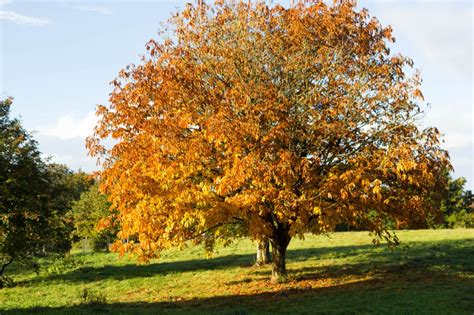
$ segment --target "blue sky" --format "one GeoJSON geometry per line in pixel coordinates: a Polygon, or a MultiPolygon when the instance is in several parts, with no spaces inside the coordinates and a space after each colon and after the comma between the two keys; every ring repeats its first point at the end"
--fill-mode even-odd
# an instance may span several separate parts
{"type": "MultiPolygon", "coordinates": [[[[157,31],[170,15],[187,2],[179,0],[167,1],[83,1],[61,0],[54,1],[0,0],[0,97],[13,96],[15,100],[12,110],[14,116],[21,116],[24,126],[34,133],[44,154],[74,169],[82,168],[88,172],[96,168],[94,159],[88,158],[84,145],[84,138],[91,133],[96,120],[93,113],[96,104],[106,104],[110,89],[109,82],[115,78],[120,69],[132,62],[138,63],[140,55],[145,53],[144,45],[150,38],[157,38],[157,31]]],[[[468,188],[472,190],[474,181],[473,112],[473,6],[470,1],[388,0],[358,1],[360,7],[365,7],[385,25],[392,25],[397,41],[391,50],[411,57],[422,74],[424,99],[432,105],[423,121],[424,126],[437,126],[445,135],[444,147],[449,150],[456,175],[468,178],[468,188]]]]}

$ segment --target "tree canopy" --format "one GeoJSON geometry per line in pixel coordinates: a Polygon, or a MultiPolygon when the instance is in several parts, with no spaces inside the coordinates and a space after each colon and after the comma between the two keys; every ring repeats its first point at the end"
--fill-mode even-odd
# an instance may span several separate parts
{"type": "Polygon", "coordinates": [[[397,242],[387,230],[387,221],[395,220],[423,226],[427,220],[436,219],[443,178],[441,171],[449,166],[448,154],[440,148],[440,138],[436,128],[420,129],[418,121],[423,112],[420,73],[410,70],[413,64],[411,58],[390,54],[389,43],[394,42],[391,27],[384,27],[364,9],[358,11],[352,1],[337,1],[333,6],[314,0],[297,0],[287,7],[260,2],[216,1],[215,5],[189,5],[172,17],[161,41],[150,40],[147,46],[148,53],[138,66],[131,65],[124,69],[114,81],[109,106],[98,106],[97,114],[101,117],[94,134],[87,140],[90,153],[101,160],[101,187],[110,197],[121,224],[120,239],[136,236],[137,242],[117,242],[114,249],[121,252],[130,251],[145,260],[172,246],[181,246],[188,240],[203,241],[210,250],[216,240],[228,241],[232,236],[224,226],[238,222],[246,225],[253,240],[269,239],[273,249],[273,279],[286,275],[285,252],[291,239],[306,232],[327,233],[343,222],[361,225],[392,242],[397,242]],[[105,145],[110,137],[116,141],[110,148],[105,145]]]}

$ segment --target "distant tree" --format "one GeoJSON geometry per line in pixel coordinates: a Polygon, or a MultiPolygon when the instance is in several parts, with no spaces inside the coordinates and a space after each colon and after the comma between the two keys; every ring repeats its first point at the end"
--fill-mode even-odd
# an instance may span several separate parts
{"type": "Polygon", "coordinates": [[[217,240],[229,241],[233,236],[225,226],[239,222],[246,226],[252,238],[259,241],[269,239],[272,246],[272,278],[276,280],[286,276],[286,250],[291,239],[309,231],[318,234],[333,231],[338,224],[348,222],[363,226],[393,244],[398,240],[387,231],[389,222],[394,220],[420,227],[439,216],[439,203],[444,185],[441,170],[449,166],[447,154],[439,147],[439,132],[434,128],[419,130],[417,121],[424,109],[418,104],[422,97],[419,73],[407,77],[406,70],[413,65],[409,58],[391,54],[387,42],[394,41],[390,27],[384,27],[365,10],[357,11],[352,1],[336,1],[333,6],[314,0],[295,0],[288,8],[263,2],[233,1],[217,1],[214,7],[200,1],[197,6],[189,5],[170,20],[170,36],[161,43],[151,40],[147,46],[149,53],[141,65],[126,67],[115,81],[109,107],[99,106],[97,113],[101,118],[94,135],[87,142],[92,155],[102,157],[101,187],[110,197],[119,214],[121,239],[136,235],[137,242],[116,242],[113,249],[122,252],[131,251],[145,261],[171,246],[183,246],[188,239],[204,243],[209,250],[217,240]],[[111,149],[103,145],[110,137],[116,141],[111,149]]]}
{"type": "Polygon", "coordinates": [[[465,190],[464,194],[463,195],[463,204],[465,209],[469,209],[470,212],[474,212],[474,197],[471,190],[465,190]]]}
{"type": "Polygon", "coordinates": [[[57,175],[52,166],[48,166],[41,158],[36,142],[31,136],[21,125],[20,121],[9,117],[12,98],[0,101],[0,268],[0,285],[7,279],[4,275],[5,268],[14,261],[18,264],[36,269],[38,267],[36,258],[51,253],[64,253],[70,249],[69,232],[63,216],[66,210],[66,205],[56,197],[62,193],[63,186],[57,182],[57,175]]]}
{"type": "Polygon", "coordinates": [[[459,212],[465,208],[465,202],[464,193],[465,195],[464,187],[466,182],[465,178],[461,177],[454,179],[452,177],[449,173],[446,174],[447,180],[447,187],[446,196],[443,200],[442,206],[444,214],[449,216],[449,215],[455,212],[459,212]]]}
{"type": "Polygon", "coordinates": [[[474,227],[474,211],[472,203],[472,192],[464,188],[466,180],[463,176],[455,179],[446,171],[447,187],[445,198],[443,199],[441,208],[444,214],[444,225],[450,227],[474,227]]]}
{"type": "Polygon", "coordinates": [[[92,241],[95,250],[107,250],[109,244],[115,240],[118,229],[112,224],[108,224],[104,225],[104,220],[108,220],[111,215],[111,203],[107,200],[107,196],[100,193],[97,184],[95,184],[88,190],[82,193],[80,199],[74,202],[72,206],[72,211],[74,219],[75,235],[82,239],[87,239],[92,241]]]}
{"type": "Polygon", "coordinates": [[[48,179],[48,185],[45,187],[48,201],[47,206],[50,211],[54,213],[54,217],[58,219],[58,227],[54,229],[55,233],[50,235],[50,239],[56,238],[62,242],[51,242],[49,245],[49,251],[57,251],[62,252],[62,249],[55,249],[51,247],[55,244],[61,244],[70,248],[72,240],[72,236],[74,228],[73,217],[71,211],[74,202],[78,200],[83,192],[87,191],[94,183],[93,178],[88,174],[82,171],[74,172],[65,165],[61,164],[52,163],[47,165],[48,179]]]}
{"type": "Polygon", "coordinates": [[[74,172],[65,165],[54,163],[49,163],[47,167],[49,175],[50,187],[49,185],[50,194],[55,197],[50,199],[52,208],[70,210],[73,202],[79,199],[82,193],[88,190],[93,186],[95,182],[92,176],[80,170],[78,172],[74,172]]]}

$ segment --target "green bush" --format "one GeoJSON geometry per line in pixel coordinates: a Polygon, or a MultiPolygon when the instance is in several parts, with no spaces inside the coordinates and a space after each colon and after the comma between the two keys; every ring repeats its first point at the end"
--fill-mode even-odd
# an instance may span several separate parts
{"type": "Polygon", "coordinates": [[[461,211],[453,213],[447,217],[446,221],[447,221],[449,227],[452,228],[460,228],[458,227],[467,228],[473,228],[474,226],[474,212],[469,212],[466,210],[461,210],[461,211]]]}

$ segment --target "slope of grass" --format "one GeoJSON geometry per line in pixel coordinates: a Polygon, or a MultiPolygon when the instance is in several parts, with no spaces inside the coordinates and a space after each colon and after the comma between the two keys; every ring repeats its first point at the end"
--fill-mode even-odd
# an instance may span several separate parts
{"type": "Polygon", "coordinates": [[[247,240],[240,240],[225,248],[221,248],[212,259],[206,259],[202,248],[192,247],[182,251],[165,251],[161,259],[146,265],[137,265],[133,260],[121,259],[111,253],[74,253],[68,263],[49,265],[38,275],[12,268],[9,273],[17,281],[14,287],[0,290],[0,314],[88,314],[93,313],[124,314],[164,314],[171,313],[194,314],[267,314],[284,313],[357,314],[361,313],[388,314],[416,313],[425,314],[474,314],[474,229],[457,229],[453,230],[433,230],[401,231],[397,233],[404,245],[392,251],[383,246],[373,246],[367,232],[334,233],[328,236],[307,236],[305,241],[293,240],[290,244],[287,261],[290,278],[288,283],[275,285],[270,283],[270,267],[253,267],[255,245],[247,240]]]}

